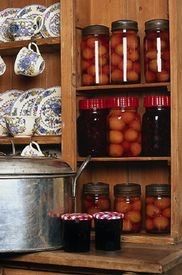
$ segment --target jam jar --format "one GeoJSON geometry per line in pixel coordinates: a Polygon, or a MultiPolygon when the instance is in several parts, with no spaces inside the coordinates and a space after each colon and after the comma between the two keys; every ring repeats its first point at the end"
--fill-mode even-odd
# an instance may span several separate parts
{"type": "Polygon", "coordinates": [[[140,74],[141,70],[140,57],[140,42],[138,34],[137,36],[138,29],[138,25],[136,21],[130,20],[120,20],[112,22],[112,34],[110,40],[111,40],[110,44],[111,50],[111,82],[116,84],[119,83],[135,83],[140,82],[140,74]]]}
{"type": "Polygon", "coordinates": [[[82,85],[86,86],[91,85],[102,85],[109,84],[110,80],[109,59],[109,27],[102,25],[90,25],[85,27],[82,31],[81,52],[81,71],[82,85]]]}
{"type": "Polygon", "coordinates": [[[111,207],[111,203],[109,193],[109,184],[101,182],[97,182],[95,183],[88,183],[83,185],[82,196],[82,211],[87,213],[89,214],[93,214],[102,211],[110,211],[111,207]]]}
{"type": "Polygon", "coordinates": [[[145,74],[145,78],[146,82],[165,82],[170,80],[170,59],[169,36],[169,21],[165,19],[156,19],[145,22],[145,30],[146,34],[144,40],[144,60],[145,74]]]}
{"type": "Polygon", "coordinates": [[[133,183],[124,183],[122,184],[116,184],[114,187],[114,197],[115,195],[114,204],[114,210],[124,215],[123,222],[123,232],[126,233],[136,233],[140,232],[142,225],[142,210],[141,191],[141,187],[139,184],[133,183]]]}
{"type": "Polygon", "coordinates": [[[78,151],[80,156],[85,156],[89,155],[98,157],[107,155],[107,116],[108,112],[106,99],[102,98],[95,98],[91,99],[80,100],[79,102],[80,116],[78,117],[77,124],[78,146],[78,151]]]}
{"type": "Polygon", "coordinates": [[[142,154],[145,156],[166,156],[170,155],[170,96],[145,96],[144,99],[144,106],[146,109],[142,119],[142,154]]]}
{"type": "Polygon", "coordinates": [[[171,232],[170,231],[171,217],[171,189],[169,184],[152,184],[146,186],[146,194],[145,219],[145,226],[146,232],[154,234],[167,233],[171,232]]]}
{"type": "Polygon", "coordinates": [[[138,105],[138,98],[130,96],[124,96],[120,97],[112,97],[108,100],[109,112],[107,121],[108,125],[108,152],[109,156],[114,157],[134,157],[140,155],[141,149],[141,120],[140,115],[137,111],[138,105]]]}

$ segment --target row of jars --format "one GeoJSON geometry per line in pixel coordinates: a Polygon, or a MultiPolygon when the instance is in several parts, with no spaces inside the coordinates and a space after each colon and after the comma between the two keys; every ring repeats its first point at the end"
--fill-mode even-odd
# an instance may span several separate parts
{"type": "MultiPolygon", "coordinates": [[[[127,83],[139,83],[141,79],[141,66],[140,51],[140,40],[138,34],[138,25],[136,21],[130,20],[120,20],[112,22],[111,28],[112,35],[109,39],[109,27],[102,25],[89,25],[82,29],[81,54],[81,73],[82,85],[86,86],[91,85],[104,85],[112,83],[114,84],[127,83]]],[[[158,82],[166,82],[170,80],[170,60],[169,37],[169,21],[165,19],[156,19],[145,22],[144,53],[144,69],[145,81],[149,83],[158,82]]]]}
{"type": "Polygon", "coordinates": [[[128,96],[83,99],[79,101],[79,106],[80,114],[77,121],[78,149],[79,156],[85,156],[90,155],[94,157],[125,157],[148,156],[170,156],[170,97],[161,95],[151,96],[145,96],[143,100],[143,105],[145,108],[145,112],[142,117],[142,120],[138,111],[139,101],[138,97],[128,96]]]}
{"type": "MultiPolygon", "coordinates": [[[[123,214],[123,233],[140,233],[144,225],[146,233],[158,234],[170,233],[171,217],[171,192],[169,184],[151,184],[146,186],[145,193],[145,203],[141,197],[141,185],[134,183],[130,183],[126,184],[125,183],[121,184],[116,184],[114,187],[114,203],[113,210],[123,214]],[[145,207],[141,207],[144,202],[145,207]]],[[[109,195],[109,184],[100,182],[97,183],[88,183],[83,185],[82,210],[87,213],[92,214],[101,211],[111,211],[111,201],[109,195]]]]}

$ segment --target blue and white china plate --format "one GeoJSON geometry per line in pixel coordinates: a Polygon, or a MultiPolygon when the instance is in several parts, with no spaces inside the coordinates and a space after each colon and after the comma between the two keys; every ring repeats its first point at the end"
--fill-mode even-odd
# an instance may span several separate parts
{"type": "Polygon", "coordinates": [[[5,92],[0,94],[0,122],[2,125],[2,126],[6,127],[5,121],[4,120],[4,116],[9,115],[11,114],[11,110],[13,105],[16,100],[23,92],[23,91],[12,89],[14,90],[9,90],[5,92]]]}
{"type": "Polygon", "coordinates": [[[56,3],[48,7],[45,11],[43,15],[44,19],[44,23],[43,27],[41,31],[42,36],[45,38],[50,37],[56,37],[60,36],[60,3],[56,3]]]}
{"type": "Polygon", "coordinates": [[[45,13],[46,8],[45,6],[36,4],[32,4],[34,5],[28,5],[19,10],[19,11],[16,16],[18,18],[30,18],[32,19],[39,15],[43,15],[44,11],[45,13]]]}
{"type": "Polygon", "coordinates": [[[8,30],[10,19],[15,18],[17,13],[18,13],[20,9],[18,8],[9,8],[5,9],[1,11],[0,12],[0,41],[5,42],[11,41],[11,39],[8,33],[8,30]]]}
{"type": "Polygon", "coordinates": [[[60,135],[61,133],[61,88],[59,87],[52,87],[45,90],[39,94],[37,98],[33,107],[33,115],[34,115],[38,118],[37,121],[38,122],[36,127],[35,134],[38,135],[60,135]]]}
{"type": "Polygon", "coordinates": [[[11,111],[11,115],[20,116],[34,115],[33,114],[33,107],[37,99],[39,94],[43,92],[45,90],[42,88],[33,88],[35,89],[30,89],[26,91],[25,91],[17,98],[12,107],[11,111]]]}

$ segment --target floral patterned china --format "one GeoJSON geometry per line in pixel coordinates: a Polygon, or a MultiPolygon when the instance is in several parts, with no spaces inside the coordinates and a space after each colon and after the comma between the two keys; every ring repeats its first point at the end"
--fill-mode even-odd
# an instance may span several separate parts
{"type": "Polygon", "coordinates": [[[6,70],[6,65],[2,57],[0,55],[0,76],[4,74],[6,70]]]}
{"type": "Polygon", "coordinates": [[[19,136],[24,137],[33,135],[34,131],[35,119],[37,118],[34,116],[5,116],[6,126],[10,134],[16,137],[17,136],[19,136]]]}
{"type": "Polygon", "coordinates": [[[44,38],[51,37],[56,37],[60,36],[60,3],[56,3],[48,7],[45,11],[43,15],[44,17],[44,23],[43,27],[41,31],[41,33],[44,38]]]}
{"type": "Polygon", "coordinates": [[[8,32],[9,22],[10,19],[15,18],[17,13],[20,9],[18,8],[8,8],[6,9],[5,9],[1,11],[0,12],[0,41],[5,42],[11,41],[11,39],[8,32]]]}

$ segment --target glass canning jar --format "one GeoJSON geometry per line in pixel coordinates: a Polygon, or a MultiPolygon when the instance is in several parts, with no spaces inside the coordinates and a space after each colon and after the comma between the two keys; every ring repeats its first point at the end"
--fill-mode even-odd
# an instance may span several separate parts
{"type": "Polygon", "coordinates": [[[81,71],[82,85],[86,86],[91,85],[102,85],[109,84],[110,80],[109,77],[110,73],[109,68],[109,27],[102,25],[90,25],[85,27],[82,31],[81,50],[81,71]]]}
{"type": "Polygon", "coordinates": [[[79,156],[85,156],[89,155],[98,157],[107,155],[107,116],[108,112],[107,105],[107,101],[102,98],[95,98],[91,99],[79,100],[79,106],[80,114],[77,121],[78,148],[79,156]]]}
{"type": "Polygon", "coordinates": [[[144,60],[145,74],[145,78],[146,82],[165,82],[170,80],[170,58],[169,35],[169,21],[165,19],[156,19],[145,22],[145,30],[146,34],[144,40],[144,60]]]}
{"type": "Polygon", "coordinates": [[[109,193],[109,184],[101,182],[96,182],[98,183],[88,183],[83,185],[82,196],[82,211],[87,213],[89,214],[93,214],[102,211],[110,211],[111,209],[111,203],[109,193]]]}
{"type": "Polygon", "coordinates": [[[146,232],[154,234],[168,233],[170,232],[171,216],[171,189],[169,184],[152,184],[146,186],[145,213],[145,226],[146,232]]]}
{"type": "Polygon", "coordinates": [[[112,97],[108,100],[109,112],[107,120],[108,124],[108,152],[109,156],[114,157],[125,157],[136,156],[140,155],[141,149],[141,120],[140,115],[137,111],[138,105],[138,98],[130,96],[124,96],[122,97],[112,97]]]}
{"type": "Polygon", "coordinates": [[[170,96],[145,96],[144,99],[144,106],[146,109],[142,119],[142,154],[146,156],[166,156],[170,155],[170,96]]]}
{"type": "Polygon", "coordinates": [[[112,22],[112,34],[110,40],[111,40],[110,44],[111,50],[111,83],[136,83],[140,82],[140,74],[141,70],[140,59],[140,42],[138,34],[137,36],[138,29],[138,25],[136,21],[130,20],[120,20],[112,22]]]}
{"type": "Polygon", "coordinates": [[[115,195],[114,204],[114,210],[124,215],[123,222],[123,232],[126,233],[136,233],[140,232],[142,225],[142,212],[141,191],[141,187],[139,184],[133,183],[124,183],[122,184],[116,184],[114,187],[114,197],[115,195]]]}

